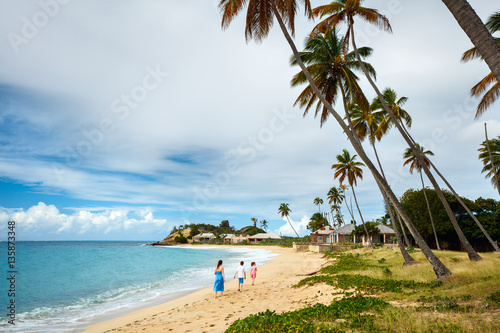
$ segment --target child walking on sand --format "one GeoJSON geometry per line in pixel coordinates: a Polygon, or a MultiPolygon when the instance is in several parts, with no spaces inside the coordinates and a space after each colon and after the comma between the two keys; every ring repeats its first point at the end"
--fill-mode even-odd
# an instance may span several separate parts
{"type": "Polygon", "coordinates": [[[234,276],[235,279],[237,275],[239,280],[238,287],[238,291],[242,291],[243,287],[243,282],[245,278],[246,280],[246,273],[244,269],[244,263],[245,262],[241,261],[239,266],[234,276]]]}
{"type": "Polygon", "coordinates": [[[254,285],[254,281],[255,281],[257,269],[256,264],[255,262],[251,262],[251,267],[250,276],[252,279],[252,285],[251,283],[252,287],[254,285]]]}

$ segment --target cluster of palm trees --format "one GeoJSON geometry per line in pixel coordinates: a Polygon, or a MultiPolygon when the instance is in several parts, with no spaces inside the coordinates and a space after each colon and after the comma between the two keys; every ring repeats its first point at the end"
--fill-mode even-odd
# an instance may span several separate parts
{"type": "MultiPolygon", "coordinates": [[[[411,125],[400,112],[404,99],[396,100],[396,95],[390,88],[381,93],[375,83],[375,70],[362,60],[371,54],[372,50],[364,47],[358,48],[356,44],[354,24],[355,20],[360,19],[388,32],[392,31],[388,19],[376,10],[362,6],[363,0],[336,0],[327,5],[311,8],[310,0],[302,0],[306,13],[310,18],[317,17],[322,19],[314,28],[307,41],[305,51],[300,54],[293,41],[295,16],[298,9],[298,0],[221,0],[219,4],[222,15],[222,27],[227,28],[233,19],[247,6],[247,17],[245,35],[247,40],[253,39],[260,41],[267,36],[275,18],[293,52],[292,65],[298,65],[302,71],[293,77],[291,85],[308,84],[295,103],[305,108],[305,113],[315,105],[316,115],[321,114],[321,125],[331,116],[338,122],[357,154],[352,157],[345,149],[343,154],[337,156],[337,163],[332,166],[336,171],[336,177],[342,183],[346,178],[354,192],[353,186],[357,177],[351,179],[348,172],[341,171],[339,159],[359,157],[372,174],[386,203],[394,228],[396,232],[394,213],[402,220],[431,265],[438,279],[451,275],[451,271],[444,265],[425,242],[405,212],[386,179],[379,159],[375,149],[375,143],[384,134],[383,127],[389,128],[393,126],[400,132],[414,156],[419,169],[423,171],[433,186],[445,209],[463,247],[472,261],[481,259],[468,242],[435,179],[431,169],[442,178],[453,193],[458,196],[434,165],[421,152],[406,127],[411,125]],[[377,94],[379,110],[384,113],[379,115],[373,111],[358,84],[359,79],[353,71],[361,71],[377,94]],[[378,169],[368,156],[362,144],[363,136],[358,134],[364,130],[376,154],[378,169]],[[339,98],[342,103],[344,111],[343,117],[333,107],[339,98]],[[337,28],[341,25],[345,25],[347,29],[344,37],[338,36],[337,28]],[[386,99],[386,95],[391,94],[395,97],[386,99]],[[349,51],[350,45],[354,51],[349,51]]],[[[467,21],[462,27],[483,57],[498,81],[500,77],[500,49],[466,0],[442,0],[460,24],[467,21]]],[[[414,261],[406,251],[397,232],[398,243],[406,264],[414,261]]],[[[280,206],[281,215],[288,217],[288,212],[280,206]]],[[[475,219],[463,202],[461,203],[475,219]]],[[[474,219],[481,229],[480,222],[474,219]]]]}

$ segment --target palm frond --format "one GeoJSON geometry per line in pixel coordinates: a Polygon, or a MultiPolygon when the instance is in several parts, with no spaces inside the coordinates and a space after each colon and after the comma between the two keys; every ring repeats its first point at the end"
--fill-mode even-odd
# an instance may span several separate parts
{"type": "Polygon", "coordinates": [[[485,25],[486,27],[490,32],[492,34],[498,31],[500,31],[500,11],[496,11],[498,12],[493,13],[488,19],[485,25]]]}
{"type": "Polygon", "coordinates": [[[375,9],[362,7],[360,6],[357,10],[356,12],[357,16],[361,17],[364,20],[374,25],[378,28],[385,31],[392,33],[392,28],[387,17],[381,14],[375,9]]]}
{"type": "Polygon", "coordinates": [[[222,21],[221,25],[223,29],[227,29],[231,22],[239,13],[242,9],[246,6],[247,0],[221,0],[218,5],[218,7],[222,15],[222,21]]]}
{"type": "MultiPolygon", "coordinates": [[[[476,47],[474,47],[464,52],[461,59],[462,62],[467,62],[474,59],[478,59],[483,60],[483,58],[481,54],[479,52],[476,47]]],[[[496,37],[494,38],[498,45],[500,45],[500,38],[496,37]]]]}
{"type": "Polygon", "coordinates": [[[480,117],[483,113],[485,111],[499,98],[500,94],[500,86],[498,82],[496,82],[492,87],[492,88],[485,93],[480,102],[478,105],[477,111],[475,117],[476,118],[480,117]]]}

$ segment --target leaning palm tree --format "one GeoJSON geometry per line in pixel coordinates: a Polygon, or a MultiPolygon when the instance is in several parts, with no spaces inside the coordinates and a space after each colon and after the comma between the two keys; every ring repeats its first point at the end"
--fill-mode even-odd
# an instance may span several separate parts
{"type": "Polygon", "coordinates": [[[358,212],[363,225],[365,229],[366,234],[370,247],[375,248],[372,243],[371,238],[366,227],[363,217],[358,204],[357,199],[355,194],[354,185],[357,185],[357,179],[362,179],[363,175],[362,167],[365,165],[361,162],[355,161],[357,155],[353,155],[352,158],[350,154],[345,148],[342,154],[336,156],[337,163],[332,165],[332,169],[335,169],[334,179],[338,178],[341,185],[346,179],[352,189],[353,195],[358,212]]]}
{"type": "Polygon", "coordinates": [[[415,142],[407,132],[402,127],[398,121],[394,113],[387,104],[382,94],[370,76],[362,61],[361,56],[358,51],[355,40],[354,25],[354,18],[358,17],[387,31],[392,31],[389,23],[386,17],[380,14],[377,10],[360,6],[363,0],[336,0],[330,4],[313,9],[313,15],[322,17],[328,16],[314,28],[315,30],[324,28],[326,24],[330,25],[344,22],[347,24],[353,48],[361,68],[380,100],[384,108],[390,116],[394,124],[397,128],[422,165],[427,176],[435,189],[437,194],[445,209],[462,245],[467,252],[470,260],[480,260],[482,259],[472,247],[462,231],[450,206],[429,169],[422,160],[415,145],[415,142]]]}
{"type": "MultiPolygon", "coordinates": [[[[405,159],[404,165],[410,165],[409,173],[413,175],[413,170],[415,169],[419,171],[421,181],[422,185],[422,189],[426,203],[431,223],[433,231],[435,238],[436,245],[438,250],[441,251],[436,231],[429,203],[426,192],[424,181],[422,175],[422,168],[419,163],[419,160],[416,158],[411,149],[407,148],[405,151],[403,158],[405,159]]],[[[429,167],[429,161],[425,155],[429,155],[433,156],[434,154],[429,150],[426,151],[424,148],[417,143],[416,146],[420,150],[422,155],[424,155],[423,159],[429,167]]]]}
{"type": "MultiPolygon", "coordinates": [[[[301,60],[296,47],[289,32],[294,33],[294,22],[297,6],[297,1],[292,0],[284,2],[276,0],[251,0],[248,4],[246,34],[247,41],[253,38],[259,41],[267,36],[275,18],[300,67],[304,73],[314,93],[322,102],[341,127],[358,154],[373,175],[374,179],[383,189],[387,194],[393,203],[395,208],[407,226],[431,265],[438,279],[442,279],[451,275],[451,271],[441,262],[427,245],[407,215],[398,199],[387,182],[380,174],[365,152],[362,146],[341,117],[320,91],[316,85],[311,75],[301,60]]],[[[222,27],[227,28],[231,22],[243,8],[247,4],[247,0],[221,0],[219,4],[222,14],[222,27]]],[[[303,0],[306,10],[306,14],[310,14],[310,2],[307,0],[303,0]]],[[[359,63],[359,56],[357,55],[359,63]]]]}
{"type": "Polygon", "coordinates": [[[474,10],[470,5],[467,0],[442,0],[467,35],[483,57],[497,81],[500,82],[500,57],[497,55],[500,54],[500,45],[497,44],[483,23],[474,10]]]}
{"type": "MultiPolygon", "coordinates": [[[[499,82],[495,77],[492,72],[490,72],[471,89],[471,96],[475,97],[479,97],[484,93],[478,105],[475,117],[476,119],[493,104],[500,96],[500,87],[499,82]]],[[[492,34],[500,30],[500,10],[490,16],[487,21],[486,26],[490,32],[492,34]]],[[[462,54],[462,61],[467,62],[473,59],[483,59],[477,48],[473,47],[462,54]]],[[[496,37],[495,40],[498,45],[500,45],[500,38],[496,37]]]]}
{"type": "Polygon", "coordinates": [[[293,226],[290,220],[289,219],[289,214],[291,211],[287,203],[282,203],[279,208],[278,211],[279,215],[280,213],[282,217],[286,217],[292,229],[298,237],[300,237],[293,226]]]}
{"type": "MultiPolygon", "coordinates": [[[[349,108],[350,117],[351,117],[354,129],[358,137],[363,141],[368,138],[369,142],[373,149],[382,176],[386,179],[376,147],[376,142],[381,140],[382,137],[387,133],[390,128],[387,122],[384,122],[387,116],[383,110],[379,110],[376,98],[372,103],[369,108],[360,109],[359,105],[351,105],[349,108]]],[[[389,200],[385,192],[381,191],[385,201],[386,207],[392,221],[396,221],[392,209],[391,209],[389,200]]],[[[406,243],[409,244],[409,242],[402,224],[398,215],[398,220],[402,230],[406,243]]],[[[393,225],[399,245],[401,238],[396,234],[400,231],[393,225]]],[[[409,116],[411,123],[411,117],[409,116]]]]}
{"type": "Polygon", "coordinates": [[[320,206],[322,203],[323,205],[323,199],[322,199],[318,197],[316,197],[313,202],[314,202],[314,204],[318,206],[319,212],[321,215],[320,206]]]}
{"type": "MultiPolygon", "coordinates": [[[[388,125],[381,129],[381,124],[385,117],[383,112],[379,112],[375,107],[374,109],[373,104],[368,108],[361,109],[358,105],[351,105],[349,110],[355,132],[362,142],[368,137],[370,143],[373,148],[381,173],[384,179],[386,179],[375,145],[376,141],[380,141],[383,135],[387,133],[388,125]]],[[[379,188],[382,195],[388,212],[390,216],[392,226],[394,230],[398,246],[403,256],[404,260],[403,266],[414,264],[415,261],[406,250],[403,245],[402,238],[397,225],[395,216],[391,206],[390,201],[387,195],[379,185],[379,188]]],[[[410,245],[404,228],[398,215],[398,220],[400,225],[407,245],[410,245]]]]}

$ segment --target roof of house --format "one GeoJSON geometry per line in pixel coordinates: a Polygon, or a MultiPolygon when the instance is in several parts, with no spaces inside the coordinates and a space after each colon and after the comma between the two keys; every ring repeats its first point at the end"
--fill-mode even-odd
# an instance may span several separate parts
{"type": "Polygon", "coordinates": [[[206,237],[215,237],[213,233],[202,233],[194,236],[195,237],[203,238],[206,237]]]}
{"type": "Polygon", "coordinates": [[[387,226],[380,224],[376,226],[379,228],[381,234],[393,234],[395,233],[393,229],[387,226]]]}
{"type": "Polygon", "coordinates": [[[356,226],[357,225],[350,223],[352,224],[347,224],[339,228],[335,231],[335,234],[351,234],[356,226]]]}
{"type": "Polygon", "coordinates": [[[232,234],[228,234],[224,235],[221,236],[224,236],[224,239],[230,239],[234,237],[236,235],[232,234]]]}
{"type": "Polygon", "coordinates": [[[281,239],[281,237],[272,233],[259,233],[249,237],[247,238],[251,239],[281,239]]]}
{"type": "MultiPolygon", "coordinates": [[[[351,224],[347,224],[335,230],[335,234],[351,234],[356,226],[357,225],[351,224]]],[[[378,224],[377,226],[380,230],[380,234],[394,234],[394,230],[391,228],[382,224],[378,224]]]]}

